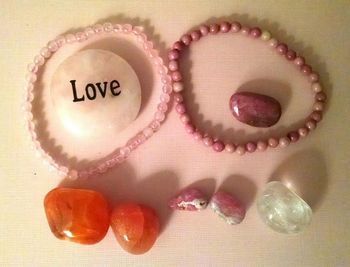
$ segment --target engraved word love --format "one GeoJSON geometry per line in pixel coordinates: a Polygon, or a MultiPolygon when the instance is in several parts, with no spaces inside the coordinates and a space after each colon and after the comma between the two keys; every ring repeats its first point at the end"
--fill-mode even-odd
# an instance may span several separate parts
{"type": "MultiPolygon", "coordinates": [[[[92,100],[96,99],[98,93],[103,97],[101,98],[105,98],[107,92],[108,82],[103,82],[103,86],[101,82],[99,82],[95,84],[89,83],[85,86],[85,91],[87,99],[92,100]]],[[[117,96],[121,94],[120,86],[119,82],[116,80],[112,80],[109,85],[109,89],[114,96],[117,96]]],[[[83,94],[82,96],[78,97],[76,89],[76,80],[71,80],[70,82],[72,86],[73,98],[73,102],[77,102],[84,101],[85,99],[85,95],[83,94]]]]}

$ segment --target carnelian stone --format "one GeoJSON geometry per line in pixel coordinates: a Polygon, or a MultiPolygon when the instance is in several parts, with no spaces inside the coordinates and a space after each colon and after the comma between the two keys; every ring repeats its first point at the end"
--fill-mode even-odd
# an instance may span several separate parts
{"type": "Polygon", "coordinates": [[[52,232],[57,238],[83,244],[93,244],[98,242],[103,239],[106,234],[109,227],[110,214],[108,204],[106,200],[102,194],[98,192],[90,190],[63,188],[55,188],[47,194],[44,200],[45,213],[51,230],[52,232]]]}
{"type": "Polygon", "coordinates": [[[111,219],[111,226],[117,240],[124,250],[133,254],[142,254],[148,251],[154,245],[159,233],[159,219],[155,211],[151,208],[144,205],[133,203],[120,203],[122,204],[117,204],[112,212],[111,219]]]}

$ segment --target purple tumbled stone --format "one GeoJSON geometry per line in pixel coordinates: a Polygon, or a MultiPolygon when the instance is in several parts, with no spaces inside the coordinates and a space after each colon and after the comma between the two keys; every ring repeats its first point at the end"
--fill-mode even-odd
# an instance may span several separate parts
{"type": "Polygon", "coordinates": [[[208,204],[208,200],[206,196],[203,192],[198,189],[194,188],[190,188],[183,190],[180,194],[174,197],[169,201],[168,205],[171,209],[176,210],[181,210],[194,211],[201,210],[206,208],[208,204]]]}
{"type": "Polygon", "coordinates": [[[216,213],[228,223],[234,225],[234,224],[238,224],[244,219],[246,211],[244,205],[238,200],[233,196],[223,191],[217,191],[213,196],[209,204],[212,210],[216,213]]]}
{"type": "Polygon", "coordinates": [[[236,119],[243,123],[256,127],[269,127],[277,123],[280,118],[281,114],[281,106],[279,102],[275,99],[269,96],[254,93],[250,92],[239,92],[234,94],[233,94],[230,100],[230,109],[236,119]]]}

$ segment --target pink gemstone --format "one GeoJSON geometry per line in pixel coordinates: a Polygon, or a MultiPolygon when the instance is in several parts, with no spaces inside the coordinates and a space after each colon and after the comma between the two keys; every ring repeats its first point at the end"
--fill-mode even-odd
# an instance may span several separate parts
{"type": "Polygon", "coordinates": [[[234,197],[231,195],[227,193],[222,191],[217,191],[213,196],[209,204],[212,210],[216,213],[222,218],[229,224],[234,225],[234,224],[238,224],[244,219],[245,215],[245,208],[243,204],[234,197]]]}
{"type": "Polygon", "coordinates": [[[201,25],[199,29],[202,35],[202,36],[206,36],[209,32],[209,27],[206,25],[201,25]]]}
{"type": "Polygon", "coordinates": [[[178,41],[174,43],[172,48],[174,49],[178,49],[176,50],[181,51],[183,47],[183,46],[182,42],[178,41]]]}
{"type": "Polygon", "coordinates": [[[211,34],[216,34],[218,31],[219,33],[220,27],[218,24],[212,24],[209,26],[209,30],[211,34]]]}
{"type": "Polygon", "coordinates": [[[288,46],[285,44],[282,43],[278,45],[277,46],[276,48],[279,54],[284,55],[286,54],[288,50],[288,46]]]}
{"type": "Polygon", "coordinates": [[[253,142],[249,142],[246,144],[246,148],[247,152],[252,153],[256,151],[257,147],[257,145],[253,142]]]}
{"type": "Polygon", "coordinates": [[[250,35],[255,38],[257,38],[261,36],[261,29],[257,27],[255,27],[250,30],[250,35]]]}
{"type": "Polygon", "coordinates": [[[301,67],[301,72],[306,75],[309,75],[312,71],[312,70],[311,66],[310,66],[306,64],[301,67]]]}
{"type": "Polygon", "coordinates": [[[230,102],[230,108],[235,118],[241,122],[256,127],[269,127],[277,123],[280,118],[281,114],[281,107],[278,101],[271,97],[265,95],[257,94],[249,92],[240,92],[232,95],[230,102]]]}
{"type": "Polygon", "coordinates": [[[296,52],[292,50],[288,50],[285,56],[286,56],[287,59],[291,61],[295,59],[296,57],[296,52]]]}
{"type": "Polygon", "coordinates": [[[168,205],[171,209],[176,210],[196,211],[201,210],[206,208],[208,203],[208,200],[204,193],[202,192],[198,189],[193,188],[190,188],[183,190],[180,194],[170,199],[168,205]]]}
{"type": "Polygon", "coordinates": [[[182,36],[181,39],[181,40],[183,44],[188,46],[191,42],[192,40],[191,35],[187,34],[186,34],[182,36]]]}
{"type": "Polygon", "coordinates": [[[226,32],[230,31],[231,27],[231,24],[228,22],[225,21],[221,23],[220,26],[220,30],[222,33],[226,33],[226,32]]]}
{"type": "Polygon", "coordinates": [[[197,30],[196,30],[191,33],[191,37],[193,41],[198,41],[201,37],[201,32],[197,30]]]}
{"type": "Polygon", "coordinates": [[[170,51],[169,50],[168,56],[169,60],[177,60],[179,58],[180,54],[178,50],[174,49],[170,51]]]}
{"type": "Polygon", "coordinates": [[[292,131],[290,132],[289,132],[287,136],[290,140],[292,143],[297,142],[299,140],[299,136],[300,137],[298,132],[296,131],[292,131]]]}
{"type": "Polygon", "coordinates": [[[224,143],[220,141],[215,141],[212,147],[214,151],[219,152],[223,151],[225,147],[224,143]]]}

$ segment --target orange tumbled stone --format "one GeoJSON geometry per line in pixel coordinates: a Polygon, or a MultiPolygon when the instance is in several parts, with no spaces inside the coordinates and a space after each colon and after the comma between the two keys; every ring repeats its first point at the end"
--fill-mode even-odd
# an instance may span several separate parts
{"type": "Polygon", "coordinates": [[[124,250],[133,254],[142,254],[148,251],[154,245],[159,233],[159,220],[155,211],[151,208],[144,205],[133,203],[122,203],[116,205],[112,212],[111,219],[111,226],[117,240],[124,250]]]}
{"type": "Polygon", "coordinates": [[[106,200],[102,194],[98,192],[90,190],[63,188],[55,188],[46,195],[44,201],[45,212],[51,231],[57,238],[83,244],[93,244],[98,242],[103,239],[106,234],[109,227],[110,215],[108,204],[106,200]]]}

